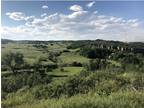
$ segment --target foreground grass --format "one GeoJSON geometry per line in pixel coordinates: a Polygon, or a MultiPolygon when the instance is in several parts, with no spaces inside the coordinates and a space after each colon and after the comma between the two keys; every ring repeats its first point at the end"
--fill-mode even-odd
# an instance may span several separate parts
{"type": "Polygon", "coordinates": [[[10,96],[4,101],[2,101],[2,106],[6,107],[7,108],[143,108],[144,104],[144,94],[143,92],[139,92],[128,91],[124,92],[114,93],[108,96],[100,96],[94,93],[91,93],[83,95],[76,95],[72,97],[68,98],[66,97],[62,97],[58,99],[36,100],[33,96],[32,96],[30,92],[24,93],[17,93],[10,96]]]}

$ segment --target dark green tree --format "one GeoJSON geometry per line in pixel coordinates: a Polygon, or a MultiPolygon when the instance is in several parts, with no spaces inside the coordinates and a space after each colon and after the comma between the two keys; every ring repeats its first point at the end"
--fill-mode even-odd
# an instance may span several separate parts
{"type": "Polygon", "coordinates": [[[24,58],[23,60],[24,57],[22,53],[16,52],[17,53],[10,52],[8,52],[2,56],[2,65],[3,65],[7,67],[9,69],[14,73],[16,73],[18,68],[20,68],[24,63],[24,58]]]}
{"type": "Polygon", "coordinates": [[[93,48],[89,47],[85,47],[81,49],[80,54],[89,58],[93,59],[97,58],[102,59],[107,59],[105,58],[109,56],[111,52],[107,49],[103,48],[93,48]]]}

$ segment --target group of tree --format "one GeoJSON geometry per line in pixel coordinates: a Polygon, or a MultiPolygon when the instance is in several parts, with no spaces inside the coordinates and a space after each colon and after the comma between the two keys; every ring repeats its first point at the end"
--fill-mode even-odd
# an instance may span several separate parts
{"type": "Polygon", "coordinates": [[[4,76],[2,76],[2,90],[3,92],[7,92],[8,93],[18,91],[16,90],[20,89],[25,86],[31,87],[41,84],[47,84],[51,82],[51,78],[46,72],[46,68],[42,64],[40,59],[35,62],[33,68],[33,72],[22,72],[18,74],[17,69],[19,68],[24,69],[22,68],[25,64],[24,63],[24,58],[23,54],[16,52],[17,53],[9,52],[5,54],[2,58],[2,65],[4,65],[8,67],[13,73],[12,75],[8,76],[8,78],[4,76]]]}
{"type": "Polygon", "coordinates": [[[83,47],[82,49],[81,47],[80,54],[82,55],[89,58],[93,59],[97,58],[102,59],[106,59],[111,53],[111,51],[107,49],[103,48],[99,48],[93,47],[95,48],[91,47],[93,48],[89,47],[83,47]]]}
{"type": "Polygon", "coordinates": [[[58,59],[57,57],[61,55],[62,52],[49,52],[49,54],[48,59],[55,63],[59,60],[58,59]]]}
{"type": "Polygon", "coordinates": [[[45,49],[47,48],[47,45],[41,44],[34,44],[33,47],[45,49]]]}
{"type": "Polygon", "coordinates": [[[9,52],[5,54],[2,56],[2,68],[4,66],[11,70],[13,73],[17,73],[17,71],[16,70],[22,67],[24,63],[24,58],[23,54],[18,52],[14,53],[13,52],[9,52]]]}

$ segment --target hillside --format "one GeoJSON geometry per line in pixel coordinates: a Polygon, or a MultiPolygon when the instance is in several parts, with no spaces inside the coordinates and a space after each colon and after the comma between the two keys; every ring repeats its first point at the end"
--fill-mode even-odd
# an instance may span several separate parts
{"type": "Polygon", "coordinates": [[[2,107],[5,108],[143,108],[144,104],[144,43],[140,42],[134,42],[126,43],[118,41],[95,40],[69,41],[30,41],[26,40],[22,41],[17,41],[2,39],[1,42],[1,47],[2,63],[1,67],[2,97],[2,107]]]}

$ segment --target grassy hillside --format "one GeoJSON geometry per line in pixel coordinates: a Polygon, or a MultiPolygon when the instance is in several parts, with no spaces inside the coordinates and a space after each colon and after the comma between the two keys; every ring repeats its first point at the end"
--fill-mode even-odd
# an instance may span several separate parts
{"type": "Polygon", "coordinates": [[[88,41],[20,41],[2,40],[2,66],[1,70],[2,88],[2,107],[7,108],[144,108],[144,72],[144,43],[126,43],[115,41],[106,41],[102,40],[88,41]]]}

